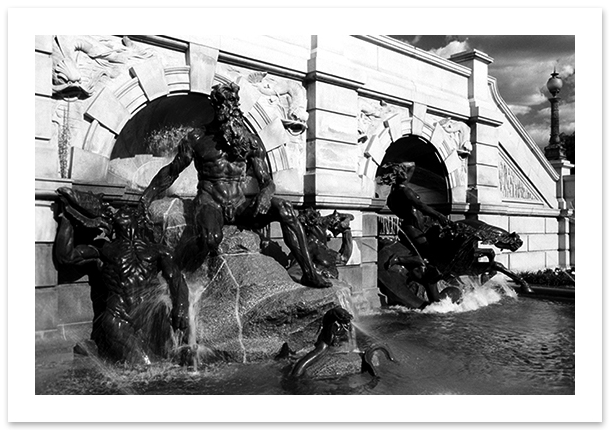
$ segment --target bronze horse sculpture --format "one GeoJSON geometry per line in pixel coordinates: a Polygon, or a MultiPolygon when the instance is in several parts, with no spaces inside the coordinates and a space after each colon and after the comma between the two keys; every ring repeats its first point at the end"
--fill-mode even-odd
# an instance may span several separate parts
{"type": "Polygon", "coordinates": [[[440,279],[450,282],[461,276],[481,276],[482,283],[499,272],[504,274],[519,284],[521,293],[529,294],[534,293],[525,280],[495,260],[495,252],[489,248],[480,248],[478,244],[490,244],[502,249],[516,251],[523,244],[519,235],[477,220],[461,220],[442,226],[434,224],[424,233],[430,250],[425,261],[403,235],[402,241],[385,241],[380,243],[378,267],[379,290],[385,295],[389,305],[397,304],[409,307],[422,309],[429,304],[449,296],[455,303],[461,299],[456,287],[448,287],[439,293],[436,284],[440,279]]]}
{"type": "Polygon", "coordinates": [[[493,245],[499,248],[515,251],[523,244],[517,233],[510,233],[505,230],[477,220],[462,220],[454,222],[422,201],[419,195],[411,188],[410,183],[416,167],[414,162],[405,161],[400,163],[389,163],[381,167],[380,182],[392,187],[387,199],[387,206],[401,221],[398,233],[399,242],[386,250],[380,249],[379,268],[378,276],[381,290],[390,293],[389,297],[400,304],[420,308],[441,299],[436,284],[440,279],[449,280],[464,275],[477,275],[492,276],[497,272],[503,273],[518,283],[523,293],[533,292],[523,279],[495,260],[494,250],[479,248],[479,243],[493,245]],[[417,284],[423,284],[426,290],[426,295],[418,291],[417,284]],[[405,284],[411,287],[411,293],[404,296],[405,284]],[[403,266],[403,272],[394,266],[403,266]],[[478,261],[484,257],[488,261],[478,261]]]}
{"type": "Polygon", "coordinates": [[[490,278],[498,272],[507,276],[520,285],[520,292],[529,294],[534,293],[525,280],[495,260],[495,252],[489,248],[480,248],[479,244],[489,244],[501,249],[507,249],[514,252],[521,247],[523,243],[516,231],[511,233],[499,227],[490,225],[480,220],[460,220],[445,226],[434,225],[426,231],[426,237],[435,254],[430,259],[445,278],[467,275],[476,276],[481,275],[485,278],[490,278]],[[488,261],[479,261],[483,257],[488,261]]]}

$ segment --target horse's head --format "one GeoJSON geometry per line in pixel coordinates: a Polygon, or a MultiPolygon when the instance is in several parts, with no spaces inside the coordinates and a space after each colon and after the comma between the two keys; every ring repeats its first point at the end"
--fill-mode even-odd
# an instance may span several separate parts
{"type": "Polygon", "coordinates": [[[511,233],[507,233],[499,237],[498,241],[495,244],[495,246],[501,249],[508,249],[513,252],[517,250],[522,246],[523,242],[520,237],[515,231],[511,233]]]}

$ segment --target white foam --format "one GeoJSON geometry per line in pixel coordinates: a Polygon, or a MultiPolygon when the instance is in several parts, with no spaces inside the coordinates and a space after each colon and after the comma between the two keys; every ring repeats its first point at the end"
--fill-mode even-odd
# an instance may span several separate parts
{"type": "Polygon", "coordinates": [[[466,312],[475,310],[498,302],[506,297],[514,298],[517,296],[514,290],[502,278],[494,277],[489,281],[482,285],[476,280],[469,278],[461,278],[463,295],[461,303],[453,303],[449,297],[444,299],[439,302],[431,304],[421,311],[423,313],[435,313],[466,312]]]}

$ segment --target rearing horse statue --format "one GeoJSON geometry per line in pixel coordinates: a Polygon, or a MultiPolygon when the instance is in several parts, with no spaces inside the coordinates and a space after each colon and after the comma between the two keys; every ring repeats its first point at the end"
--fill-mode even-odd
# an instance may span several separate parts
{"type": "MultiPolygon", "coordinates": [[[[431,302],[439,300],[438,290],[432,285],[441,279],[449,279],[463,275],[492,275],[499,271],[520,284],[522,293],[534,293],[523,279],[495,260],[494,250],[479,247],[479,243],[493,245],[501,249],[516,250],[523,244],[517,233],[510,233],[503,229],[490,225],[478,220],[465,220],[452,222],[445,216],[421,201],[420,196],[408,185],[415,169],[415,164],[411,162],[385,164],[382,168],[381,182],[392,186],[387,202],[389,209],[402,220],[398,237],[403,248],[394,250],[385,257],[385,261],[379,261],[379,278],[382,282],[385,273],[390,274],[393,265],[409,263],[412,258],[416,257],[421,261],[427,276],[420,275],[420,281],[425,280],[428,298],[431,302]],[[400,257],[392,256],[396,252],[400,253],[400,257]],[[478,261],[484,257],[488,261],[478,261]]],[[[386,288],[397,291],[402,288],[399,284],[401,279],[387,279],[384,283],[386,288]]]]}
{"type": "Polygon", "coordinates": [[[445,278],[463,275],[484,275],[490,277],[497,272],[502,273],[519,284],[521,293],[534,293],[525,280],[495,260],[495,252],[489,248],[480,248],[479,244],[490,244],[502,249],[507,249],[514,252],[522,246],[522,241],[517,233],[511,233],[501,228],[491,225],[479,220],[461,220],[449,224],[446,226],[434,225],[427,230],[425,234],[430,247],[434,251],[431,259],[433,263],[445,278]],[[486,258],[488,261],[480,261],[480,258],[486,258]]]}

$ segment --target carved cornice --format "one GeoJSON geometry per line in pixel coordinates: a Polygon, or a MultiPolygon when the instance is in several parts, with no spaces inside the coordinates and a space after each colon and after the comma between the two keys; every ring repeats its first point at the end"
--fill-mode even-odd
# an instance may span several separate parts
{"type": "Polygon", "coordinates": [[[493,99],[502,113],[505,115],[509,122],[514,128],[523,140],[544,169],[554,181],[559,180],[559,176],[553,167],[546,158],[543,153],[516,117],[502,98],[498,91],[496,78],[490,76],[488,78],[488,82],[493,99]]]}
{"type": "Polygon", "coordinates": [[[188,42],[169,37],[170,36],[144,35],[129,35],[130,39],[148,44],[181,52],[185,52],[188,50],[189,44],[188,42]]]}
{"type": "MultiPolygon", "coordinates": [[[[218,61],[228,64],[246,67],[254,70],[265,71],[275,75],[301,81],[305,80],[306,73],[282,67],[269,63],[219,50],[218,61]]],[[[174,38],[169,36],[140,35],[138,36],[128,36],[134,40],[169,49],[181,52],[187,52],[190,42],[174,38]]]]}
{"type": "Polygon", "coordinates": [[[478,60],[486,64],[490,64],[493,62],[493,58],[481,51],[474,49],[470,51],[461,52],[450,56],[450,60],[454,61],[458,63],[471,60],[478,60]]]}
{"type": "Polygon", "coordinates": [[[306,73],[282,67],[269,63],[233,54],[223,51],[219,51],[219,61],[228,64],[239,66],[241,66],[255,70],[268,72],[275,75],[300,81],[304,81],[306,77],[306,73]]]}

